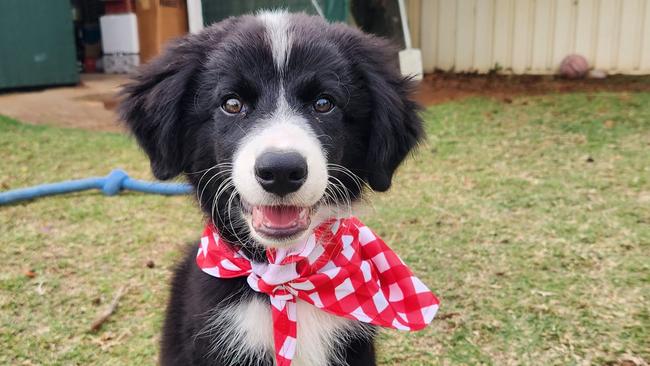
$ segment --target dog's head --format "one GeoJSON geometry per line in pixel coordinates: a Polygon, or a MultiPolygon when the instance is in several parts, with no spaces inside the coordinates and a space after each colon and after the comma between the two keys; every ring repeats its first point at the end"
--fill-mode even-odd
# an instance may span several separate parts
{"type": "Polygon", "coordinates": [[[316,225],[360,198],[366,186],[379,192],[389,189],[394,171],[422,136],[422,127],[414,102],[410,100],[411,83],[398,73],[395,50],[385,41],[341,24],[329,24],[317,17],[281,12],[265,12],[258,15],[227,19],[194,35],[189,35],[170,45],[162,55],[144,67],[124,89],[121,115],[149,157],[154,175],[160,179],[169,179],[183,173],[194,186],[201,206],[227,239],[244,245],[252,241],[267,246],[283,246],[302,238],[316,225]]]}

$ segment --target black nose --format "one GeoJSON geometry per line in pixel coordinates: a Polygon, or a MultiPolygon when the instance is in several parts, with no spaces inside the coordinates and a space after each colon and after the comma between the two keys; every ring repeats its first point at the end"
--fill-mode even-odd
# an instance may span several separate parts
{"type": "Polygon", "coordinates": [[[292,151],[290,152],[270,151],[264,153],[257,158],[255,165],[255,171],[256,179],[264,189],[268,192],[283,196],[296,191],[302,186],[306,179],[308,172],[307,163],[305,159],[301,154],[292,151]]]}

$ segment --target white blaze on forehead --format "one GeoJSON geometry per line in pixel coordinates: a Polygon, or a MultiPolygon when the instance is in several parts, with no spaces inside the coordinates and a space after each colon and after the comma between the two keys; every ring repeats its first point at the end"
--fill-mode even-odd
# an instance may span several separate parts
{"type": "Polygon", "coordinates": [[[265,11],[258,13],[257,17],[262,21],[266,29],[267,37],[270,43],[272,53],[275,65],[279,70],[283,69],[288,59],[290,51],[291,37],[289,30],[289,14],[283,10],[277,10],[273,11],[265,11]]]}
{"type": "Polygon", "coordinates": [[[295,122],[302,123],[302,122],[306,123],[302,116],[301,116],[292,109],[287,100],[285,91],[283,85],[280,85],[278,94],[276,107],[270,116],[269,120],[274,121],[289,121],[293,120],[295,122]]]}

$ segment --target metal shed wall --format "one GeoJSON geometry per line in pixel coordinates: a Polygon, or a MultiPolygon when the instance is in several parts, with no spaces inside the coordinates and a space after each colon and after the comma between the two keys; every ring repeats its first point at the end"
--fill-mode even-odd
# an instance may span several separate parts
{"type": "Polygon", "coordinates": [[[565,55],[579,53],[586,57],[591,66],[613,73],[630,74],[650,74],[650,0],[423,0],[419,3],[420,13],[420,43],[425,71],[430,72],[439,69],[447,71],[486,73],[493,69],[518,74],[554,74],[565,55]]]}
{"type": "Polygon", "coordinates": [[[0,89],[11,89],[16,88],[74,84],[79,81],[77,61],[75,55],[75,42],[71,6],[69,0],[0,0],[0,89]]]}

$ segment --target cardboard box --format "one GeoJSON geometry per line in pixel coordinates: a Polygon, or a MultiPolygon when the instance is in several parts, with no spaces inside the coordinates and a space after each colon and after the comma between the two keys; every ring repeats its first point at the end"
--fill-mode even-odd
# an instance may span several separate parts
{"type": "Polygon", "coordinates": [[[140,45],[140,59],[143,63],[148,61],[160,53],[164,48],[165,43],[172,39],[182,36],[188,32],[187,5],[185,0],[136,0],[136,13],[138,21],[138,25],[140,45]]]}

